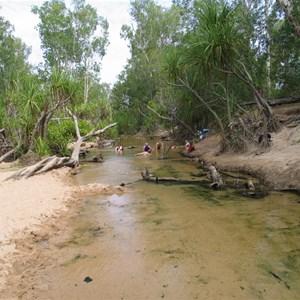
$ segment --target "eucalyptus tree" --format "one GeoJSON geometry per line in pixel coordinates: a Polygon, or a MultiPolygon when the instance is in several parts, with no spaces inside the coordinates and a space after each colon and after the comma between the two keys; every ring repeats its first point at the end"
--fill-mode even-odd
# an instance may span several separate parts
{"type": "Polygon", "coordinates": [[[26,123],[27,117],[32,115],[33,111],[34,102],[33,98],[29,99],[24,97],[26,83],[31,80],[35,80],[35,76],[31,75],[31,69],[27,60],[31,50],[18,38],[14,37],[14,29],[12,25],[2,17],[0,17],[0,99],[0,127],[4,128],[9,138],[13,144],[22,144],[26,138],[28,132],[27,121],[26,123]]]}
{"type": "Polygon", "coordinates": [[[27,61],[28,57],[30,53],[30,49],[18,38],[14,37],[14,27],[10,23],[2,17],[0,17],[0,80],[0,93],[2,96],[11,88],[15,81],[19,79],[21,74],[28,74],[30,70],[30,67],[27,61]]]}
{"type": "Polygon", "coordinates": [[[278,4],[280,5],[284,12],[287,19],[293,27],[294,33],[299,39],[300,35],[300,1],[298,0],[277,0],[278,4]]]}
{"type": "MultiPolygon", "coordinates": [[[[276,3],[272,8],[272,13],[269,18],[269,27],[272,28],[270,37],[271,59],[271,76],[273,85],[272,86],[272,96],[276,98],[292,96],[299,96],[300,84],[298,79],[300,75],[300,39],[295,33],[293,26],[285,16],[284,10],[276,3]]],[[[297,2],[291,2],[294,4],[297,2]]]]}
{"type": "Polygon", "coordinates": [[[120,79],[121,84],[117,84],[117,88],[122,89],[125,95],[122,95],[115,90],[114,95],[114,101],[121,103],[126,107],[130,107],[132,112],[138,119],[137,127],[142,127],[147,121],[154,126],[154,120],[147,108],[148,102],[154,100],[159,90],[162,83],[162,58],[164,50],[167,46],[178,40],[178,31],[180,31],[180,18],[179,11],[176,7],[166,8],[156,4],[153,0],[136,1],[131,1],[130,15],[133,21],[133,25],[123,25],[121,36],[125,39],[129,41],[129,46],[131,53],[131,57],[120,79]],[[115,99],[118,94],[123,99],[115,99]]]}
{"type": "Polygon", "coordinates": [[[84,82],[84,103],[88,101],[89,90],[92,82],[91,78],[99,78],[101,67],[101,61],[106,52],[106,48],[108,44],[108,24],[107,20],[97,14],[97,10],[88,4],[85,4],[85,0],[73,0],[69,9],[63,0],[51,0],[43,3],[41,7],[33,6],[32,12],[38,15],[40,19],[38,26],[42,47],[44,59],[47,67],[64,69],[81,78],[84,82]]]}

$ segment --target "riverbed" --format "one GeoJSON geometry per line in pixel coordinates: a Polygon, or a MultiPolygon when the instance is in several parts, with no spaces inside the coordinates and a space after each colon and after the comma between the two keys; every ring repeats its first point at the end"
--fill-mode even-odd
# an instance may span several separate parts
{"type": "Polygon", "coordinates": [[[124,147],[134,145],[138,148],[125,149],[122,154],[116,153],[113,148],[99,149],[89,155],[95,155],[100,151],[104,158],[104,163],[84,163],[79,174],[74,179],[74,184],[102,183],[116,185],[125,185],[125,192],[120,194],[111,194],[83,197],[81,202],[64,220],[65,231],[49,241],[40,241],[41,255],[47,257],[43,267],[33,274],[31,279],[38,282],[34,291],[28,291],[20,298],[33,299],[153,299],[300,299],[300,196],[293,193],[270,192],[264,197],[249,197],[230,189],[216,191],[211,189],[208,184],[158,184],[142,181],[140,172],[148,171],[159,177],[173,177],[192,180],[197,178],[199,163],[181,156],[178,148],[170,151],[167,159],[161,159],[161,153],[155,152],[148,157],[134,156],[140,151],[145,140],[134,140],[126,139],[121,141],[124,147]]]}

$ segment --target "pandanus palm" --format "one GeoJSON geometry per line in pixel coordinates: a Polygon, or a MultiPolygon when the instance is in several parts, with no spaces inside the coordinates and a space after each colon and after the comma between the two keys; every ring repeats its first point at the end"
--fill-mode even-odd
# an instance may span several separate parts
{"type": "Polygon", "coordinates": [[[191,54],[198,52],[195,62],[205,70],[207,74],[210,74],[217,70],[223,70],[222,74],[224,77],[224,83],[226,94],[226,105],[228,122],[231,122],[231,110],[230,99],[228,91],[228,72],[234,60],[237,58],[238,54],[237,50],[241,40],[236,25],[236,11],[231,8],[225,3],[208,0],[203,2],[197,1],[196,0],[194,9],[197,22],[195,39],[191,48],[191,54]]]}
{"type": "Polygon", "coordinates": [[[273,112],[266,100],[261,94],[253,81],[245,62],[243,62],[243,56],[241,53],[244,49],[242,43],[245,39],[241,34],[238,18],[239,11],[238,7],[233,8],[223,1],[217,1],[207,0],[203,2],[195,1],[195,12],[197,40],[193,43],[191,48],[194,53],[196,49],[202,54],[197,56],[199,57],[198,64],[206,68],[209,73],[211,70],[220,71],[224,74],[224,78],[226,95],[228,122],[231,122],[231,104],[228,95],[228,74],[232,74],[246,84],[252,91],[255,99],[260,110],[261,110],[266,121],[265,128],[271,131],[279,129],[279,125],[273,112]]]}

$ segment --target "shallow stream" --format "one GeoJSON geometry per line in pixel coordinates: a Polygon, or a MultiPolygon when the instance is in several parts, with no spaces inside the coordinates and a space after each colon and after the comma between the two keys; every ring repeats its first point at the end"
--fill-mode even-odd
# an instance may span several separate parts
{"type": "Polygon", "coordinates": [[[273,192],[262,198],[254,198],[243,196],[230,189],[215,191],[206,185],[149,183],[141,180],[141,172],[148,168],[150,172],[159,177],[177,177],[183,179],[196,179],[198,163],[184,158],[178,152],[182,149],[170,150],[168,159],[162,160],[155,152],[149,157],[134,156],[141,150],[144,140],[121,140],[124,147],[134,145],[140,148],[124,149],[122,156],[110,148],[100,150],[104,157],[104,163],[84,163],[82,170],[75,178],[76,184],[101,183],[116,185],[125,184],[126,192],[120,195],[110,194],[84,198],[76,215],[71,218],[68,225],[71,229],[71,236],[56,247],[64,261],[49,273],[51,288],[47,295],[52,299],[175,299],[300,299],[300,196],[292,193],[273,192]]]}

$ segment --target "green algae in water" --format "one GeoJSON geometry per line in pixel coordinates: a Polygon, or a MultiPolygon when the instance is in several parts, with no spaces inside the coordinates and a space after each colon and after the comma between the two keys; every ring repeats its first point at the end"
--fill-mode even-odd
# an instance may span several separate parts
{"type": "Polygon", "coordinates": [[[195,277],[197,282],[201,284],[205,284],[205,285],[209,283],[209,278],[201,277],[200,275],[196,275],[195,277]]]}
{"type": "Polygon", "coordinates": [[[73,240],[68,240],[68,241],[56,244],[55,246],[59,249],[62,249],[68,247],[74,246],[78,246],[80,244],[77,241],[73,240]]]}
{"type": "Polygon", "coordinates": [[[188,195],[198,199],[202,201],[206,201],[210,203],[215,205],[220,206],[222,205],[220,201],[219,202],[219,197],[215,197],[217,196],[213,193],[216,192],[209,189],[204,189],[203,187],[199,186],[190,186],[188,187],[183,187],[183,189],[188,195]]]}
{"type": "Polygon", "coordinates": [[[283,264],[290,270],[293,272],[298,274],[299,277],[300,275],[300,249],[295,249],[291,251],[290,251],[285,259],[282,260],[283,264]]]}
{"type": "Polygon", "coordinates": [[[60,265],[63,267],[65,267],[75,263],[80,260],[84,259],[88,257],[87,255],[77,254],[75,257],[68,261],[60,265]]]}
{"type": "Polygon", "coordinates": [[[171,166],[169,165],[162,165],[161,167],[156,170],[155,171],[155,176],[160,177],[169,177],[171,173],[172,175],[172,177],[178,178],[179,172],[171,166]]]}
{"type": "Polygon", "coordinates": [[[273,279],[277,281],[290,290],[291,289],[290,285],[290,281],[291,279],[289,275],[290,274],[289,270],[283,270],[281,269],[280,271],[268,261],[263,261],[260,266],[262,270],[264,270],[270,279],[273,279]]]}
{"type": "Polygon", "coordinates": [[[154,214],[161,214],[166,212],[166,209],[161,206],[161,200],[157,197],[152,197],[147,199],[147,202],[150,202],[155,208],[154,214]]]}
{"type": "Polygon", "coordinates": [[[154,225],[159,225],[163,223],[164,221],[165,220],[160,219],[152,221],[156,224],[154,225]]]}
{"type": "Polygon", "coordinates": [[[182,249],[178,248],[176,249],[172,249],[163,251],[164,254],[172,255],[175,254],[183,254],[184,252],[182,249]]]}
{"type": "Polygon", "coordinates": [[[143,211],[145,211],[151,209],[151,211],[147,216],[143,218],[142,223],[145,223],[152,222],[156,225],[159,225],[163,223],[163,219],[154,219],[153,221],[153,218],[157,218],[158,215],[162,215],[166,213],[167,211],[166,209],[161,206],[161,202],[159,198],[157,197],[151,197],[147,199],[146,202],[152,206],[143,207],[143,211]]]}
{"type": "Polygon", "coordinates": [[[72,237],[68,240],[64,242],[56,244],[56,247],[60,249],[73,246],[74,247],[86,246],[92,243],[93,243],[95,238],[99,238],[104,233],[102,228],[99,226],[94,227],[88,226],[84,226],[86,227],[81,227],[74,230],[72,237]]]}

